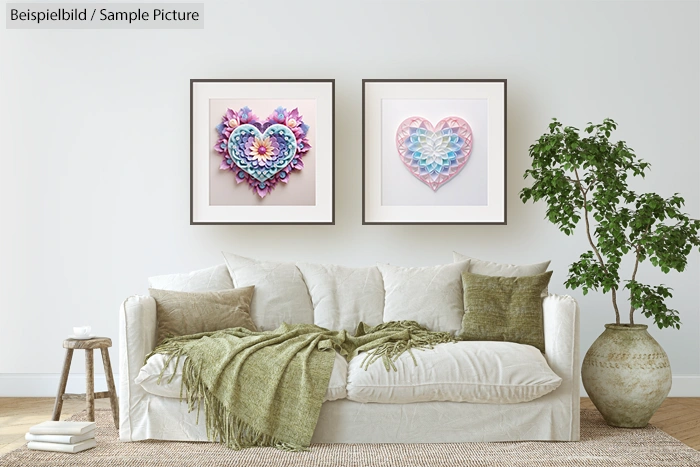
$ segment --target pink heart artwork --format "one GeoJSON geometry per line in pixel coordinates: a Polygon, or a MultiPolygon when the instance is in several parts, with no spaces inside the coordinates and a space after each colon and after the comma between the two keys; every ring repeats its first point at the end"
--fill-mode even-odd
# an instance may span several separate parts
{"type": "Polygon", "coordinates": [[[403,163],[413,175],[435,191],[449,181],[461,171],[469,158],[472,149],[473,137],[471,128],[465,120],[454,116],[446,117],[439,121],[435,127],[425,117],[409,117],[401,123],[396,134],[396,142],[399,155],[403,163]]]}

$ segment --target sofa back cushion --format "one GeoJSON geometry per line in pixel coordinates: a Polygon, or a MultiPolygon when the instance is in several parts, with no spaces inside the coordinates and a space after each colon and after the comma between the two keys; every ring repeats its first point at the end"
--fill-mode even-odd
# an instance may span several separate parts
{"type": "Polygon", "coordinates": [[[463,301],[462,279],[461,274],[469,268],[469,260],[460,262],[429,267],[402,267],[385,264],[377,264],[382,274],[385,291],[385,301],[383,317],[383,322],[407,320],[413,320],[433,331],[439,331],[455,333],[460,329],[464,310],[463,301]]]}
{"type": "Polygon", "coordinates": [[[373,326],[382,323],[384,306],[384,287],[381,273],[376,266],[361,268],[354,268],[336,265],[324,264],[296,263],[302,274],[312,300],[314,311],[314,324],[332,330],[345,330],[354,334],[357,326],[360,321],[373,326]]]}
{"type": "MultiPolygon", "coordinates": [[[[532,276],[545,273],[552,260],[539,263],[520,265],[506,264],[482,260],[463,255],[457,252],[453,252],[453,261],[457,262],[466,260],[470,260],[470,266],[468,272],[489,276],[512,277],[532,276]]],[[[542,298],[548,296],[548,289],[546,286],[541,293],[542,298]]]]}
{"type": "Polygon", "coordinates": [[[167,290],[186,292],[203,292],[233,289],[234,287],[231,277],[225,264],[198,270],[183,274],[174,274],[155,276],[149,278],[149,288],[167,290]]]}
{"type": "Polygon", "coordinates": [[[260,331],[271,330],[275,329],[284,322],[290,324],[313,324],[314,317],[313,306],[306,286],[299,270],[294,263],[282,262],[261,261],[229,253],[223,253],[231,277],[235,287],[255,286],[250,313],[253,321],[260,331]]]}
{"type": "Polygon", "coordinates": [[[552,261],[523,265],[516,265],[482,260],[467,256],[457,252],[453,252],[453,261],[458,262],[466,260],[470,260],[469,272],[483,275],[509,277],[530,276],[545,273],[551,262],[552,261]]]}

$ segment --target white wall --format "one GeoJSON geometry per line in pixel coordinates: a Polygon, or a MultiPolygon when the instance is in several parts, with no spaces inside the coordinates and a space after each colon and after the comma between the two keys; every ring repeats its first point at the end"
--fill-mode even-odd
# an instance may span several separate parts
{"type": "MultiPolygon", "coordinates": [[[[334,262],[360,266],[382,261],[412,266],[450,262],[452,250],[487,259],[523,263],[552,259],[552,291],[563,293],[567,266],[586,248],[584,236],[566,237],[544,219],[545,205],[523,205],[518,197],[529,162],[527,147],[543,132],[552,116],[575,126],[613,116],[620,124],[619,136],[652,164],[652,171],[640,189],[685,195],[687,212],[700,217],[700,112],[700,11],[698,2],[368,2],[206,2],[204,30],[0,30],[0,396],[18,392],[53,395],[63,359],[61,343],[73,326],[89,322],[99,334],[117,339],[117,308],[126,295],[145,292],[149,275],[186,271],[222,262],[221,249],[268,259],[334,262]],[[189,226],[189,78],[259,78],[336,78],[336,226],[189,226]],[[508,78],[508,226],[361,226],[361,82],[362,78],[508,78]],[[244,41],[255,51],[245,58],[235,48],[244,41]]],[[[700,259],[694,252],[686,273],[663,275],[642,267],[641,278],[670,284],[676,290],[671,305],[681,310],[682,330],[651,331],[669,353],[676,381],[675,394],[700,395],[700,259]]],[[[613,318],[608,297],[572,291],[582,307],[582,352],[613,318]]],[[[74,360],[74,373],[82,373],[82,359],[74,360]]]]}

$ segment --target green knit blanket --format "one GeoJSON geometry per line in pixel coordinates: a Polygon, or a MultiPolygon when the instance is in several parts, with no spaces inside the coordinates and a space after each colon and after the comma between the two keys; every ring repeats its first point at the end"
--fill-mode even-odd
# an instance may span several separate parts
{"type": "Polygon", "coordinates": [[[197,423],[203,403],[208,438],[236,449],[257,446],[271,446],[286,450],[304,450],[309,446],[318,418],[333,366],[336,351],[349,360],[362,352],[367,352],[361,365],[365,368],[380,358],[388,371],[397,369],[393,362],[402,354],[417,349],[432,348],[435,344],[455,341],[449,333],[429,331],[413,321],[387,322],[373,327],[360,323],[354,337],[344,331],[332,331],[313,325],[300,324],[292,325],[284,324],[274,331],[254,332],[241,327],[167,339],[146,357],[159,353],[167,355],[165,369],[173,358],[187,357],[183,366],[181,396],[186,395],[189,410],[198,409],[197,423]]]}

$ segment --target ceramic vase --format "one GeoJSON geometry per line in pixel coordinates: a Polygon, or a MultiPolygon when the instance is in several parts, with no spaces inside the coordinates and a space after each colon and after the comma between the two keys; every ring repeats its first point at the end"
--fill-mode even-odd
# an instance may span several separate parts
{"type": "Polygon", "coordinates": [[[669,393],[672,381],[670,364],[666,353],[654,338],[647,332],[647,325],[628,325],[606,324],[605,330],[592,345],[584,357],[582,368],[582,382],[593,403],[603,416],[609,426],[633,428],[646,426],[650,419],[669,393]]]}

